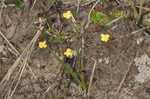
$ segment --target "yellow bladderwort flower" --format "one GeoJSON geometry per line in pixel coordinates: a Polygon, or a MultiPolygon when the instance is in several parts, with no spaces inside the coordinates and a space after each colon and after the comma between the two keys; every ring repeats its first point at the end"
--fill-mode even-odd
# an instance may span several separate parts
{"type": "Polygon", "coordinates": [[[73,53],[71,49],[69,48],[68,47],[64,53],[64,54],[66,57],[70,57],[70,59],[73,55],[73,53]]]}
{"type": "Polygon", "coordinates": [[[71,12],[72,11],[67,11],[63,13],[63,17],[67,19],[69,19],[73,16],[71,12]]]}
{"type": "Polygon", "coordinates": [[[43,41],[39,42],[39,46],[38,44],[39,48],[46,48],[47,46],[46,41],[43,41]]]}
{"type": "Polygon", "coordinates": [[[109,38],[110,40],[110,35],[108,34],[102,34],[100,35],[101,37],[101,41],[106,42],[108,42],[109,38]]]}
{"type": "Polygon", "coordinates": [[[42,23],[44,20],[44,18],[40,17],[38,18],[38,22],[42,23]]]}

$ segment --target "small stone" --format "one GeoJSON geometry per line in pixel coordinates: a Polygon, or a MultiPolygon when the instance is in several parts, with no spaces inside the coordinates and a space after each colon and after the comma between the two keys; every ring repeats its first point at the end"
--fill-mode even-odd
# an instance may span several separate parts
{"type": "Polygon", "coordinates": [[[141,44],[144,39],[143,38],[139,38],[135,41],[137,41],[137,45],[141,44]]]}
{"type": "Polygon", "coordinates": [[[150,67],[148,66],[150,61],[150,59],[148,55],[143,55],[140,57],[138,57],[134,59],[135,63],[135,65],[136,65],[139,72],[136,76],[135,74],[135,81],[140,82],[138,83],[143,83],[148,80],[150,79],[150,67]]]}

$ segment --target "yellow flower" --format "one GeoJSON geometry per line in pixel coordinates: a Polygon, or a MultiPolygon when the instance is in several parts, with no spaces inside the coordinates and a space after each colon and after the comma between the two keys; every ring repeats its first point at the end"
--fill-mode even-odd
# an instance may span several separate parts
{"type": "Polygon", "coordinates": [[[67,19],[69,19],[73,16],[71,12],[72,11],[67,11],[63,13],[63,17],[67,19]]]}
{"type": "Polygon", "coordinates": [[[46,48],[47,46],[46,41],[43,41],[39,42],[39,46],[38,44],[39,48],[46,48]]]}
{"type": "Polygon", "coordinates": [[[42,23],[44,20],[44,18],[40,17],[38,18],[38,22],[42,23]]]}
{"type": "Polygon", "coordinates": [[[101,37],[101,41],[106,42],[110,39],[110,35],[106,34],[102,34],[100,35],[101,37]]]}
{"type": "Polygon", "coordinates": [[[71,49],[69,48],[68,47],[64,53],[65,56],[68,57],[72,57],[73,54],[71,49]]]}

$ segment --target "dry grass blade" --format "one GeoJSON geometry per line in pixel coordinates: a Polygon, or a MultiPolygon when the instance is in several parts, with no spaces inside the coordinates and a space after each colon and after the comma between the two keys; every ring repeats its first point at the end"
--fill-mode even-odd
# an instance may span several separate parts
{"type": "Polygon", "coordinates": [[[143,9],[147,11],[150,11],[150,8],[143,7],[139,6],[135,6],[142,9],[143,9]]]}
{"type": "MultiPolygon", "coordinates": [[[[7,86],[8,81],[9,83],[10,77],[14,72],[14,71],[20,63],[21,63],[22,66],[22,67],[26,66],[27,61],[26,63],[27,60],[24,60],[22,59],[25,57],[28,59],[28,54],[30,56],[31,53],[33,49],[33,45],[35,45],[36,41],[40,35],[42,30],[43,30],[44,27],[41,27],[40,30],[37,31],[37,32],[31,41],[27,46],[25,49],[15,62],[12,66],[11,68],[10,66],[10,68],[5,76],[2,80],[0,84],[1,90],[7,89],[5,88],[10,86],[7,86]],[[22,64],[21,62],[23,60],[23,62],[22,64]]],[[[8,99],[12,99],[11,98],[15,90],[15,87],[13,91],[8,98],[8,99]]],[[[18,82],[19,84],[19,79],[20,79],[23,71],[22,70],[25,70],[22,68],[21,72],[19,78],[18,77],[18,82]]],[[[17,88],[17,83],[16,86],[17,88]]]]}
{"type": "Polygon", "coordinates": [[[0,25],[2,21],[2,18],[3,8],[6,7],[5,2],[4,4],[5,0],[0,0],[1,1],[0,4],[1,2],[0,14],[0,25]]]}
{"type": "MultiPolygon", "coordinates": [[[[31,46],[31,47],[27,53],[27,55],[26,55],[24,60],[22,64],[22,69],[21,67],[20,71],[21,69],[20,74],[19,76],[16,84],[13,90],[12,89],[12,93],[10,90],[11,93],[9,97],[9,94],[7,99],[11,99],[14,93],[20,82],[21,78],[26,66],[28,65],[27,62],[31,55],[32,51],[33,51],[36,40],[35,38],[35,40],[31,46]]],[[[12,83],[12,85],[13,85],[13,84],[12,83]]]]}
{"type": "MultiPolygon", "coordinates": [[[[83,0],[83,4],[82,2],[81,6],[85,6],[90,4],[96,1],[97,0],[83,0]]],[[[101,0],[99,0],[99,1],[100,1],[101,0]]]]}
{"type": "Polygon", "coordinates": [[[139,13],[138,19],[139,21],[142,14],[142,10],[144,9],[142,9],[144,2],[144,0],[140,0],[140,4],[139,13]]]}
{"type": "Polygon", "coordinates": [[[91,21],[90,17],[92,12],[95,7],[100,1],[98,0],[96,2],[91,9],[88,15],[88,20],[86,26],[85,24],[85,29],[87,29],[88,28],[90,23],[91,23],[91,21]]]}
{"type": "Polygon", "coordinates": [[[124,76],[119,85],[115,94],[116,95],[117,95],[122,87],[122,86],[124,83],[130,70],[133,63],[134,62],[131,62],[128,67],[127,71],[125,72],[124,76]]]}
{"type": "MultiPolygon", "coordinates": [[[[131,36],[143,31],[149,28],[150,27],[144,27],[140,29],[134,31],[129,34],[122,36],[121,36],[118,38],[111,41],[114,41],[119,40],[123,38],[131,36]]],[[[149,36],[146,32],[145,34],[149,36]]]]}
{"type": "Polygon", "coordinates": [[[109,26],[118,21],[127,16],[128,15],[123,15],[125,16],[121,16],[113,20],[107,24],[105,25],[108,26],[109,26]]]}
{"type": "Polygon", "coordinates": [[[94,59],[94,63],[91,76],[90,77],[90,83],[89,83],[87,95],[90,96],[90,90],[92,83],[94,75],[97,62],[94,58],[93,61],[94,59]]]}
{"type": "MultiPolygon", "coordinates": [[[[8,95],[8,98],[7,99],[11,99],[17,87],[18,87],[21,78],[24,70],[27,64],[27,61],[29,57],[29,55],[26,56],[26,58],[24,60],[23,64],[22,64],[23,65],[19,76],[17,82],[13,90],[12,90],[12,92],[11,92],[10,96],[8,95]]],[[[29,53],[28,53],[29,54],[29,53]]],[[[31,54],[31,53],[30,54],[31,54]]],[[[13,85],[13,84],[12,84],[13,85]]],[[[11,89],[10,90],[11,90],[11,89]]]]}
{"type": "Polygon", "coordinates": [[[2,32],[0,30],[0,34],[2,37],[8,44],[15,53],[16,56],[19,56],[20,54],[16,49],[10,42],[2,32]]]}
{"type": "Polygon", "coordinates": [[[32,4],[31,10],[34,8],[35,4],[37,1],[38,0],[34,0],[33,5],[32,4]]]}
{"type": "Polygon", "coordinates": [[[78,14],[80,6],[81,0],[78,0],[77,8],[76,13],[77,14],[78,14]]]}
{"type": "MultiPolygon", "coordinates": [[[[7,43],[13,52],[11,53],[16,54],[14,55],[18,57],[20,54],[20,53],[12,44],[2,32],[0,30],[0,34],[2,37],[7,43]]],[[[28,66],[29,69],[35,78],[36,78],[36,77],[31,68],[31,67],[28,66]]]]}

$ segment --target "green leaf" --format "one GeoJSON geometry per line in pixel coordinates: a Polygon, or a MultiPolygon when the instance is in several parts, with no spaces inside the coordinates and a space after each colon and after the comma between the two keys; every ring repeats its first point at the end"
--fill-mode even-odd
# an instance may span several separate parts
{"type": "Polygon", "coordinates": [[[17,8],[20,8],[21,6],[22,1],[20,0],[13,0],[13,2],[17,8]]]}
{"type": "Polygon", "coordinates": [[[113,19],[119,17],[123,15],[123,11],[118,10],[117,8],[113,8],[110,13],[111,18],[113,19]]]}
{"type": "Polygon", "coordinates": [[[67,39],[67,36],[62,32],[57,32],[55,36],[54,34],[54,40],[53,41],[54,43],[58,43],[67,39]]]}
{"type": "Polygon", "coordinates": [[[102,0],[100,1],[104,4],[110,2],[107,0],[102,0]]]}
{"type": "Polygon", "coordinates": [[[110,22],[110,18],[105,14],[104,13],[93,10],[91,13],[91,20],[92,20],[94,24],[99,24],[104,26],[108,23],[110,22]]]}
{"type": "Polygon", "coordinates": [[[150,27],[150,19],[147,18],[148,19],[144,18],[146,19],[143,19],[143,24],[146,26],[150,27]]]}

